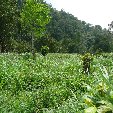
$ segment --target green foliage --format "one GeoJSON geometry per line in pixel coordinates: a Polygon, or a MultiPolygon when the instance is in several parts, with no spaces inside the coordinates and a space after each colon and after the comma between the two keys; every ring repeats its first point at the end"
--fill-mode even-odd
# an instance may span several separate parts
{"type": "Polygon", "coordinates": [[[47,55],[49,51],[49,47],[47,46],[42,46],[41,50],[41,54],[44,56],[46,56],[47,55]]]}
{"type": "Polygon", "coordinates": [[[87,74],[90,73],[90,66],[93,59],[93,56],[89,53],[85,53],[87,54],[84,54],[82,58],[83,64],[83,73],[87,74]]]}
{"type": "Polygon", "coordinates": [[[32,33],[33,32],[37,35],[35,36],[39,36],[39,37],[43,35],[44,35],[44,33],[45,25],[49,23],[50,19],[49,12],[50,14],[50,10],[48,6],[48,5],[38,2],[37,2],[34,0],[27,0],[25,5],[24,6],[20,15],[21,15],[21,21],[24,27],[26,27],[30,29],[32,33]]]}
{"type": "Polygon", "coordinates": [[[107,29],[102,29],[102,27],[98,25],[92,26],[91,24],[87,23],[84,21],[78,20],[76,16],[75,18],[73,15],[66,12],[64,10],[58,11],[56,9],[52,9],[51,12],[52,18],[50,22],[47,26],[47,30],[49,34],[59,42],[59,44],[61,47],[60,51],[64,53],[66,52],[71,53],[83,53],[85,50],[86,52],[95,53],[99,48],[104,52],[109,52],[113,51],[112,45],[113,43],[113,35],[112,33],[111,35],[107,29]]]}
{"type": "MultiPolygon", "coordinates": [[[[93,55],[93,60],[92,67],[96,70],[89,74],[92,76],[86,76],[81,73],[82,69],[81,60],[81,55],[77,54],[48,54],[45,58],[38,54],[36,60],[32,60],[30,53],[21,54],[17,54],[11,53],[13,54],[0,54],[0,104],[0,112],[14,112],[18,113],[23,112],[27,113],[36,112],[40,113],[44,112],[46,113],[50,112],[57,113],[85,113],[112,113],[113,111],[113,86],[112,88],[113,81],[112,70],[113,61],[112,63],[113,58],[112,57],[113,53],[109,54],[102,55],[98,58],[93,55]],[[107,57],[103,57],[106,55],[107,57]]],[[[89,53],[85,56],[89,57],[89,53]]]]}
{"type": "Polygon", "coordinates": [[[12,52],[21,53],[30,52],[31,50],[30,43],[26,42],[28,41],[16,40],[12,39],[11,42],[12,47],[11,45],[11,50],[12,52]]]}
{"type": "Polygon", "coordinates": [[[17,11],[17,4],[15,0],[14,1],[10,0],[0,0],[0,26],[1,24],[0,29],[0,52],[7,52],[9,50],[10,52],[10,45],[11,47],[10,41],[13,36],[14,38],[14,35],[16,31],[16,27],[17,11]]]}
{"type": "MultiPolygon", "coordinates": [[[[12,43],[11,41],[12,39],[18,42],[22,41],[22,43],[25,42],[25,46],[32,41],[32,53],[35,55],[33,51],[35,49],[40,52],[40,48],[42,45],[43,47],[43,41],[40,41],[40,45],[39,42],[36,46],[36,44],[40,38],[40,37],[45,36],[45,34],[49,36],[46,41],[44,45],[46,45],[50,48],[50,52],[71,53],[84,53],[84,51],[92,53],[96,53],[100,48],[103,52],[112,52],[113,50],[113,34],[109,31],[106,29],[102,29],[102,27],[98,25],[92,26],[91,24],[87,23],[84,21],[79,20],[71,14],[68,13],[63,10],[59,11],[55,10],[57,9],[52,8],[52,6],[47,4],[42,0],[20,0],[16,1],[8,0],[1,0],[0,3],[0,26],[1,24],[0,32],[0,52],[8,52],[12,51],[12,43]],[[39,44],[40,47],[38,47],[39,44]]],[[[112,22],[110,25],[111,29],[112,27],[112,22]]],[[[25,47],[23,48],[27,48],[29,47],[25,47]]]]}
{"type": "Polygon", "coordinates": [[[87,112],[85,113],[89,113],[90,109],[90,108],[95,107],[95,108],[96,109],[91,112],[98,113],[112,113],[113,111],[113,100],[112,93],[113,89],[112,87],[113,81],[112,76],[110,71],[110,69],[108,74],[108,69],[108,67],[109,69],[111,65],[109,65],[109,61],[112,61],[111,57],[110,60],[108,58],[104,58],[104,56],[101,60],[101,61],[103,60],[107,62],[105,63],[108,63],[107,67],[106,67],[102,65],[106,65],[102,63],[104,62],[100,62],[100,65],[97,65],[97,67],[99,70],[98,69],[99,73],[98,71],[98,77],[96,77],[97,79],[93,85],[90,85],[91,88],[90,91],[85,94],[86,96],[87,94],[87,99],[90,99],[90,103],[91,102],[93,103],[91,104],[86,103],[86,107],[85,112],[87,109],[87,112]]]}
{"type": "Polygon", "coordinates": [[[27,0],[26,3],[23,8],[21,13],[20,14],[21,18],[20,16],[21,23],[23,24],[23,27],[28,28],[30,33],[31,33],[32,38],[31,43],[32,41],[32,51],[33,59],[36,59],[36,56],[34,48],[34,42],[36,37],[39,38],[45,34],[45,32],[44,34],[46,24],[48,24],[50,20],[50,15],[49,17],[50,10],[47,4],[44,4],[40,2],[33,0],[27,0]]]}
{"type": "MultiPolygon", "coordinates": [[[[27,55],[29,58],[29,54],[25,53],[27,54],[1,54],[0,57],[0,102],[2,102],[2,104],[0,104],[0,112],[18,112],[16,113],[23,112],[29,112],[27,113],[36,112],[42,112],[44,108],[52,109],[56,108],[61,105],[68,99],[72,96],[72,92],[70,91],[75,91],[79,93],[79,88],[82,88],[78,81],[80,77],[78,77],[79,73],[74,73],[80,68],[79,59],[76,55],[72,56],[67,54],[62,55],[58,54],[50,54],[45,58],[44,59],[41,55],[37,55],[38,58],[35,61],[30,58],[26,60],[27,55]],[[76,57],[78,60],[73,61],[76,57]],[[73,67],[77,65],[77,69],[73,67]],[[66,62],[61,62],[64,60],[66,62]],[[79,87],[78,89],[77,87],[78,85],[79,87]]],[[[81,79],[81,83],[82,85],[82,81],[81,79]]]]}
{"type": "Polygon", "coordinates": [[[49,48],[49,52],[52,53],[58,52],[59,48],[58,50],[59,47],[57,46],[59,45],[58,41],[53,38],[48,36],[47,37],[43,36],[45,37],[42,37],[39,39],[35,41],[35,48],[39,51],[41,51],[42,46],[47,45],[49,48]]]}

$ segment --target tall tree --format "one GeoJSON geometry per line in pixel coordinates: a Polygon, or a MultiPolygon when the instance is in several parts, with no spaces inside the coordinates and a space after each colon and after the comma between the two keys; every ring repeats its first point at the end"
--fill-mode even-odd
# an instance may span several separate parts
{"type": "Polygon", "coordinates": [[[17,15],[16,17],[17,8],[17,4],[16,0],[0,0],[0,26],[1,24],[0,31],[0,51],[3,52],[8,51],[8,50],[10,47],[10,41],[11,39],[14,35],[14,33],[16,25],[16,19],[17,15]]]}
{"type": "Polygon", "coordinates": [[[21,21],[24,27],[29,29],[32,37],[32,53],[35,58],[34,44],[35,36],[39,38],[40,37],[43,35],[44,35],[45,28],[46,24],[48,24],[50,20],[50,15],[49,17],[50,10],[48,6],[49,5],[44,4],[39,2],[39,0],[38,1],[37,3],[37,0],[27,0],[25,5],[22,10],[21,15],[21,21]]]}

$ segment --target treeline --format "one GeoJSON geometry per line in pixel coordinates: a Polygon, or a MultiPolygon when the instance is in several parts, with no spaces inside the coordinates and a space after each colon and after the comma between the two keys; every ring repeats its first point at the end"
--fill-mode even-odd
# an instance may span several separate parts
{"type": "MultiPolygon", "coordinates": [[[[27,27],[23,27],[21,23],[21,15],[20,15],[23,10],[22,10],[28,0],[18,0],[18,2],[13,0],[0,0],[0,26],[1,24],[0,31],[0,51],[3,52],[17,52],[19,53],[24,52],[28,52],[32,51],[32,47],[34,47],[35,51],[40,52],[42,46],[46,46],[45,45],[49,47],[49,52],[56,53],[56,52],[63,53],[80,53],[89,52],[93,53],[98,52],[112,52],[113,50],[113,35],[110,31],[106,29],[101,29],[103,28],[99,25],[92,26],[91,24],[87,23],[84,21],[79,20],[78,18],[73,16],[73,15],[66,12],[64,10],[58,11],[55,9],[50,5],[48,5],[48,6],[50,10],[50,14],[51,18],[49,24],[46,25],[46,30],[42,31],[41,30],[37,28],[38,33],[42,32],[42,34],[44,34],[39,36],[36,32],[35,35],[34,46],[32,46],[32,38],[31,31],[32,30],[27,27]]],[[[42,0],[37,0],[36,3],[47,4],[42,0]]]]}
{"type": "Polygon", "coordinates": [[[58,50],[56,51],[61,52],[75,53],[92,52],[92,53],[99,52],[112,52],[113,50],[113,36],[111,32],[110,34],[110,31],[106,29],[101,29],[103,28],[99,25],[92,26],[91,24],[87,23],[84,21],[79,20],[71,14],[64,12],[66,11],[60,10],[62,11],[58,11],[54,9],[52,11],[52,18],[48,26],[47,25],[47,30],[51,37],[53,37],[53,39],[55,39],[58,44],[57,48],[58,50]]]}

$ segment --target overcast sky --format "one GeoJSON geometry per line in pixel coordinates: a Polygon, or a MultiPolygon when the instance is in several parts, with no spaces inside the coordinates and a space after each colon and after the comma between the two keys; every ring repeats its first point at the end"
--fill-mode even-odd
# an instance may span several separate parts
{"type": "Polygon", "coordinates": [[[113,0],[44,0],[48,3],[51,3],[53,7],[57,9],[58,10],[64,9],[63,10],[72,14],[80,20],[83,20],[93,25],[100,25],[104,28],[108,28],[108,24],[113,20],[113,0]]]}

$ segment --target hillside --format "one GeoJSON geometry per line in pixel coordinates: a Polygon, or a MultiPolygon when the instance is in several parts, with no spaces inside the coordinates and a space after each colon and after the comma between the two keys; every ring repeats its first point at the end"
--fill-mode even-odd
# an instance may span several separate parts
{"type": "Polygon", "coordinates": [[[2,27],[0,29],[0,51],[3,52],[19,52],[17,53],[29,52],[34,49],[35,51],[40,52],[41,48],[41,47],[46,45],[50,48],[49,52],[52,53],[80,53],[89,52],[94,53],[98,51],[103,52],[112,52],[113,50],[113,46],[112,48],[113,42],[113,36],[111,32],[106,29],[101,29],[103,28],[99,25],[92,26],[90,23],[83,21],[79,20],[78,18],[73,16],[73,15],[66,12],[64,10],[58,11],[55,9],[50,5],[46,4],[43,0],[29,3],[26,2],[26,0],[23,0],[22,3],[13,3],[12,4],[10,0],[7,2],[1,2],[0,6],[2,11],[1,14],[1,23],[2,27]],[[40,8],[36,6],[40,4],[40,8]],[[32,44],[32,37],[34,41],[32,44]],[[29,10],[30,7],[31,8],[32,9],[34,10],[29,10]],[[29,8],[28,5],[26,4],[29,4],[29,8]],[[6,8],[9,7],[9,9],[6,8]],[[7,14],[4,13],[7,12],[7,14]],[[34,33],[31,32],[34,31],[34,33]]]}

